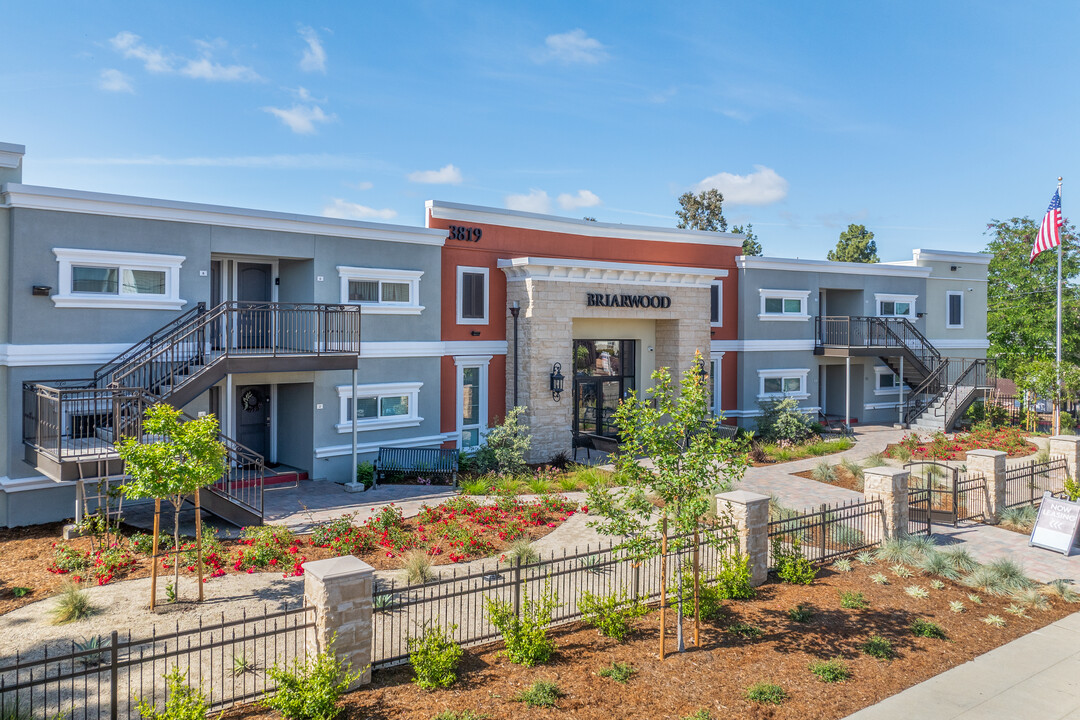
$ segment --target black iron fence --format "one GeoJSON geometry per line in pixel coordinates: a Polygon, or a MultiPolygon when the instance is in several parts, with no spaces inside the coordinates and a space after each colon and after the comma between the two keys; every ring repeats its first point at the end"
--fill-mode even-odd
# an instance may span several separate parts
{"type": "Polygon", "coordinates": [[[928,500],[929,522],[952,524],[955,528],[959,521],[988,519],[987,509],[990,505],[989,492],[986,480],[981,473],[969,475],[957,467],[938,461],[914,461],[904,465],[909,472],[909,497],[913,490],[925,490],[928,500]]]}
{"type": "Polygon", "coordinates": [[[1040,502],[1044,492],[1058,493],[1064,490],[1064,482],[1067,476],[1067,463],[1065,457],[1053,457],[1046,461],[1032,461],[1020,463],[1006,469],[1006,507],[1013,507],[1025,505],[1035,505],[1040,502]]]}
{"type": "Polygon", "coordinates": [[[831,506],[824,504],[814,511],[772,519],[768,525],[770,553],[769,567],[775,567],[774,550],[791,551],[797,546],[803,556],[813,561],[824,562],[876,546],[884,539],[884,508],[881,500],[864,500],[831,506]]]}
{"type": "Polygon", "coordinates": [[[931,494],[928,488],[908,488],[908,535],[931,535],[931,494]]]}
{"type": "Polygon", "coordinates": [[[306,658],[308,633],[315,624],[314,608],[300,607],[234,619],[183,630],[137,638],[118,632],[53,649],[46,647],[0,660],[0,718],[63,718],[70,720],[116,720],[142,717],[136,708],[141,700],[162,709],[167,698],[165,674],[177,666],[192,687],[201,687],[215,709],[259,699],[276,687],[267,674],[267,668],[306,658]]]}
{"type": "Polygon", "coordinates": [[[588,593],[601,598],[622,597],[644,603],[658,602],[664,587],[677,596],[678,567],[688,568],[696,551],[704,582],[713,583],[725,559],[736,553],[738,542],[735,528],[727,525],[704,530],[696,545],[691,538],[674,538],[668,555],[636,560],[610,545],[557,553],[543,559],[521,563],[509,562],[487,563],[463,572],[454,571],[436,580],[418,584],[379,583],[374,592],[373,637],[373,668],[387,667],[408,662],[408,638],[420,635],[427,624],[437,623],[450,628],[456,643],[466,647],[496,640],[500,636],[491,619],[489,602],[505,603],[519,615],[527,602],[539,602],[544,595],[554,595],[556,604],[552,614],[551,627],[581,619],[580,601],[588,593]],[[674,550],[677,540],[683,540],[680,550],[674,550]]]}

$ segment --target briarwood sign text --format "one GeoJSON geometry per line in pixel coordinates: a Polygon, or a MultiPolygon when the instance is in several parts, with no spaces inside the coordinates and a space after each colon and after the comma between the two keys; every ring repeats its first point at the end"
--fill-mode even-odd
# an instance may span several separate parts
{"type": "Polygon", "coordinates": [[[672,303],[671,298],[665,295],[642,295],[587,293],[587,307],[617,307],[640,308],[654,308],[661,309],[670,307],[672,303]]]}

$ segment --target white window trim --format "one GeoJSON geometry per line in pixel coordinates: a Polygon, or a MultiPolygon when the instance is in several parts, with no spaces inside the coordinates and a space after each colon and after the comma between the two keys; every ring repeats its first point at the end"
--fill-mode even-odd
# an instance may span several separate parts
{"type": "Polygon", "coordinates": [[[186,256],[84,249],[53,248],[59,266],[58,291],[52,298],[55,306],[63,308],[99,308],[179,310],[187,303],[179,297],[179,273],[186,256]],[[72,266],[116,267],[122,276],[122,270],[149,270],[165,273],[165,294],[158,295],[82,293],[72,291],[72,266]]]}
{"type": "Polygon", "coordinates": [[[916,302],[919,295],[893,294],[887,294],[875,293],[875,313],[877,317],[888,317],[905,318],[912,320],[916,320],[916,302]],[[909,310],[908,314],[902,315],[883,315],[881,312],[881,302],[905,302],[909,303],[909,310]]]}
{"type": "Polygon", "coordinates": [[[758,370],[759,382],[759,392],[757,399],[762,400],[782,399],[789,397],[799,400],[809,399],[810,395],[807,389],[807,381],[810,370],[806,368],[799,369],[776,369],[758,370]],[[782,379],[789,378],[799,378],[801,390],[797,392],[766,393],[764,387],[765,379],[782,379]]]}
{"type": "Polygon", "coordinates": [[[710,323],[711,327],[723,327],[723,313],[724,309],[723,286],[723,281],[719,280],[714,280],[711,285],[718,288],[718,313],[717,315],[718,319],[715,323],[711,321],[711,287],[710,290],[710,323]]]}
{"type": "Polygon", "coordinates": [[[456,273],[456,320],[458,325],[485,325],[489,324],[490,306],[490,299],[489,268],[485,267],[457,266],[456,273]],[[484,318],[462,318],[462,281],[464,272],[480,274],[484,275],[484,318]]]}
{"type": "Polygon", "coordinates": [[[480,392],[479,415],[480,419],[478,437],[482,443],[488,429],[487,425],[488,411],[488,379],[489,363],[493,356],[489,355],[480,356],[454,356],[456,369],[456,439],[455,444],[459,450],[469,451],[476,449],[480,445],[467,447],[462,444],[463,422],[463,370],[467,367],[478,367],[480,371],[479,382],[480,392]]]}
{"type": "Polygon", "coordinates": [[[424,271],[383,268],[368,268],[344,266],[336,266],[340,279],[340,289],[341,303],[362,306],[364,314],[397,315],[420,315],[425,308],[419,304],[419,283],[424,271]],[[349,281],[385,281],[399,283],[408,283],[410,287],[410,299],[408,303],[388,302],[362,302],[349,300],[349,281]]]}
{"type": "Polygon", "coordinates": [[[810,290],[759,289],[760,300],[759,319],[765,321],[790,321],[805,322],[810,319],[807,307],[810,290]],[[800,301],[801,313],[766,313],[766,299],[795,299],[800,301]]]}
{"type": "Polygon", "coordinates": [[[724,356],[725,352],[713,352],[710,357],[713,382],[713,391],[710,399],[712,412],[714,416],[720,416],[722,412],[722,360],[724,356]]]}
{"type": "Polygon", "coordinates": [[[945,320],[947,329],[964,329],[965,307],[964,291],[959,291],[951,290],[946,292],[945,320]],[[950,324],[950,296],[960,296],[960,318],[961,322],[958,324],[950,324]]]}
{"type": "MultiPolygon", "coordinates": [[[[358,397],[375,397],[379,402],[383,396],[409,396],[409,415],[389,418],[374,418],[360,420],[357,424],[357,432],[419,426],[425,420],[418,415],[418,397],[422,382],[365,384],[357,386],[358,397]]],[[[338,385],[336,389],[339,397],[339,422],[334,426],[338,433],[351,433],[353,423],[348,420],[348,408],[353,396],[353,385],[338,385]]]]}
{"type": "Polygon", "coordinates": [[[874,366],[875,375],[874,394],[878,396],[897,395],[900,390],[900,385],[898,376],[892,369],[886,366],[874,366]],[[897,384],[891,388],[881,388],[881,378],[884,376],[891,376],[897,378],[897,384]]]}

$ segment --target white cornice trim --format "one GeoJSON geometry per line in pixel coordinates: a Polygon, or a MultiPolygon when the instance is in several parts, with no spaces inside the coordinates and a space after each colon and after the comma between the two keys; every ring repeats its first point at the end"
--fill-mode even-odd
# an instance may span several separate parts
{"type": "Polygon", "coordinates": [[[795,339],[775,340],[767,339],[765,340],[712,340],[710,344],[710,352],[773,352],[796,351],[813,351],[815,345],[813,339],[795,339]]]}
{"type": "Polygon", "coordinates": [[[8,143],[0,143],[0,168],[4,168],[11,169],[19,167],[25,152],[25,146],[8,143]]]}
{"type": "Polygon", "coordinates": [[[913,262],[917,263],[923,260],[928,261],[965,263],[985,265],[989,264],[993,258],[992,254],[972,252],[951,251],[927,249],[913,249],[913,262]]]}
{"type": "Polygon", "coordinates": [[[594,284],[632,284],[649,286],[710,288],[715,277],[727,277],[727,270],[612,262],[526,257],[498,260],[498,267],[506,273],[509,282],[520,282],[525,280],[570,282],[594,284]]]}
{"type": "MultiPolygon", "coordinates": [[[[419,437],[413,437],[364,443],[357,444],[357,452],[362,454],[377,452],[380,447],[427,447],[438,446],[447,441],[454,440],[457,433],[441,433],[441,434],[419,437]]],[[[352,451],[352,444],[328,446],[315,448],[315,458],[320,459],[349,455],[352,451]]]]}
{"type": "Polygon", "coordinates": [[[8,183],[0,187],[0,207],[22,208],[191,223],[362,239],[440,246],[444,244],[448,232],[442,230],[329,218],[325,217],[119,195],[8,183]]]}
{"type": "Polygon", "coordinates": [[[430,200],[425,203],[430,218],[553,232],[590,237],[627,239],[709,245],[741,248],[745,236],[740,234],[598,222],[489,207],[430,200]]]}
{"type": "Polygon", "coordinates": [[[54,489],[66,486],[71,487],[73,484],[62,483],[43,476],[30,477],[24,478],[12,478],[6,477],[0,477],[0,491],[6,494],[29,491],[54,489]]]}
{"type": "Polygon", "coordinates": [[[930,275],[932,268],[926,267],[903,266],[880,263],[855,263],[793,258],[778,258],[754,256],[738,256],[735,261],[740,270],[779,270],[784,271],[868,275],[915,277],[924,278],[930,275]]]}
{"type": "Polygon", "coordinates": [[[0,366],[19,367],[78,365],[99,365],[109,361],[130,348],[133,343],[98,343],[96,344],[0,344],[0,366]]]}
{"type": "Polygon", "coordinates": [[[361,341],[361,359],[378,358],[435,357],[465,355],[507,355],[508,344],[506,341],[433,341],[427,342],[361,341]]]}

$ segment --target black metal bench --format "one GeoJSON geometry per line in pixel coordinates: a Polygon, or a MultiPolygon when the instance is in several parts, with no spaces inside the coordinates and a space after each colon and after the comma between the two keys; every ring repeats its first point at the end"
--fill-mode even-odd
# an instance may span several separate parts
{"type": "Polygon", "coordinates": [[[586,433],[575,433],[572,437],[572,442],[573,458],[576,463],[577,449],[584,448],[587,452],[587,458],[591,459],[591,451],[593,449],[610,454],[614,454],[618,450],[619,444],[617,439],[601,435],[586,433]]]}
{"type": "Polygon", "coordinates": [[[448,478],[453,485],[457,486],[458,458],[458,449],[408,448],[384,448],[379,448],[374,470],[374,477],[376,484],[380,478],[385,479],[389,473],[402,474],[413,474],[448,478]]]}

